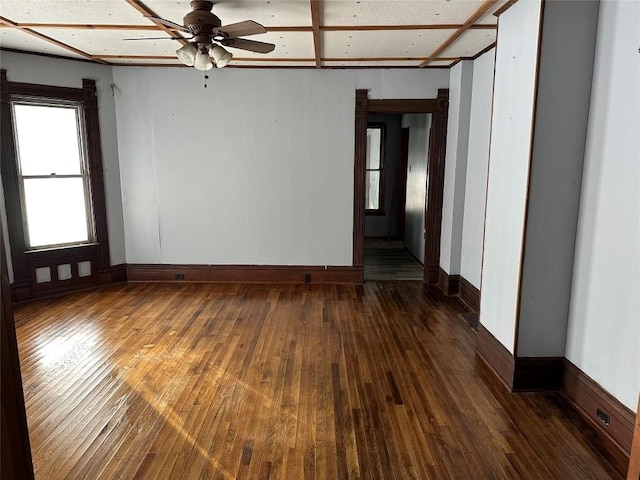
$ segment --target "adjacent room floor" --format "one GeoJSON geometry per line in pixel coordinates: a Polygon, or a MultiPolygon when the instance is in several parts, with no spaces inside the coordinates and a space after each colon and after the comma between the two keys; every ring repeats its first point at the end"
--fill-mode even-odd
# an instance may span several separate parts
{"type": "Polygon", "coordinates": [[[423,280],[423,266],[403,247],[405,242],[379,239],[365,239],[365,248],[364,277],[365,281],[382,280],[423,280]]]}
{"type": "Polygon", "coordinates": [[[128,479],[338,479],[606,479],[619,477],[586,440],[589,433],[558,394],[512,395],[475,361],[475,334],[461,317],[465,312],[456,302],[421,282],[399,282],[368,282],[363,286],[203,284],[122,284],[37,302],[18,308],[15,312],[28,419],[36,476],[38,480],[119,478],[128,479]]]}

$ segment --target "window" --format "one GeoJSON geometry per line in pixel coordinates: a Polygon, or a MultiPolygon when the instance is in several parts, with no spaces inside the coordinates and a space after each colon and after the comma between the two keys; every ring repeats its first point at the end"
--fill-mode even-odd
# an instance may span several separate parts
{"type": "Polygon", "coordinates": [[[68,102],[15,97],[11,102],[13,116],[20,189],[26,245],[27,249],[86,243],[93,240],[88,176],[87,172],[83,123],[82,102],[68,102]]]}
{"type": "Polygon", "coordinates": [[[12,294],[14,301],[22,301],[48,294],[73,290],[112,281],[112,269],[110,261],[97,95],[95,79],[82,79],[82,88],[51,86],[8,81],[6,70],[0,68],[0,138],[0,156],[1,178],[4,192],[13,275],[12,294]]]}
{"type": "Polygon", "coordinates": [[[376,125],[371,123],[367,129],[366,169],[365,202],[365,212],[369,214],[384,214],[384,149],[385,131],[384,124],[376,125]]]}

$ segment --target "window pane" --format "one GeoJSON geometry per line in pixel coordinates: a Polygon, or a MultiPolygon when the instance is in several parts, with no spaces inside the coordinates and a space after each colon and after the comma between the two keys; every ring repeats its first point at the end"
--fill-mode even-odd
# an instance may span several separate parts
{"type": "Polygon", "coordinates": [[[379,187],[380,171],[367,171],[366,174],[366,184],[365,188],[366,194],[366,201],[365,205],[367,210],[376,210],[380,208],[379,203],[379,187]]]}
{"type": "Polygon", "coordinates": [[[367,128],[367,148],[366,165],[366,169],[380,169],[381,135],[382,130],[379,128],[367,128]]]}
{"type": "Polygon", "coordinates": [[[14,103],[17,143],[22,175],[80,174],[80,153],[78,140],[77,119],[77,111],[76,107],[60,106],[45,106],[14,103]]]}
{"type": "Polygon", "coordinates": [[[85,196],[82,178],[49,178],[45,179],[24,179],[25,203],[28,229],[31,247],[88,241],[88,234],[85,196]]]}

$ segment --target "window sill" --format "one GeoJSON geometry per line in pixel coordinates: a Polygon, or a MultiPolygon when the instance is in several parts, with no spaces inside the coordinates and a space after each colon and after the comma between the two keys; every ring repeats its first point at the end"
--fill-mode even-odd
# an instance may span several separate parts
{"type": "Polygon", "coordinates": [[[24,251],[28,258],[41,257],[45,256],[49,258],[54,257],[61,257],[93,250],[98,246],[98,243],[84,243],[78,244],[60,246],[39,248],[24,251]]]}

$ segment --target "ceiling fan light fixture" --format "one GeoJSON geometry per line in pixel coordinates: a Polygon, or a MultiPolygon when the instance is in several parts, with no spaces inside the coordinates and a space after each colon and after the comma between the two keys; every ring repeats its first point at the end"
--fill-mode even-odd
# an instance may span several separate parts
{"type": "Polygon", "coordinates": [[[197,49],[195,45],[191,43],[187,43],[176,51],[177,58],[184,64],[188,66],[193,66],[196,58],[197,53],[197,49]]]}
{"type": "Polygon", "coordinates": [[[210,53],[214,60],[217,68],[222,68],[226,66],[232,59],[233,55],[221,46],[216,45],[211,48],[210,53]]]}
{"type": "Polygon", "coordinates": [[[208,53],[209,52],[202,52],[198,51],[195,57],[194,65],[193,66],[197,69],[203,71],[207,71],[213,68],[213,63],[208,53]]]}

